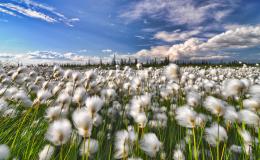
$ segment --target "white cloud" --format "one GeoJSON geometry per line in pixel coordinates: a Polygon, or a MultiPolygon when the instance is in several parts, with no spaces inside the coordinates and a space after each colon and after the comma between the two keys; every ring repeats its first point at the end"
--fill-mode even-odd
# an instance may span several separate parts
{"type": "Polygon", "coordinates": [[[112,51],[112,49],[103,49],[102,52],[105,53],[111,53],[112,51]]]}
{"type": "Polygon", "coordinates": [[[170,47],[168,46],[154,46],[156,47],[152,47],[150,50],[144,49],[143,49],[137,52],[136,55],[139,57],[164,57],[168,56],[166,54],[170,47]]]}
{"type": "MultiPolygon", "coordinates": [[[[14,12],[1,8],[0,7],[0,12],[11,15],[12,16],[17,16],[14,12]]],[[[1,6],[1,5],[0,4],[0,6],[1,6]]]]}
{"type": "Polygon", "coordinates": [[[221,21],[221,20],[229,15],[232,11],[231,8],[230,10],[218,11],[216,12],[214,17],[217,21],[221,21]]]}
{"type": "MultiPolygon", "coordinates": [[[[0,60],[2,60],[4,62],[21,62],[27,64],[49,63],[85,63],[89,61],[90,59],[91,63],[98,63],[100,59],[100,57],[94,56],[87,56],[79,55],[75,53],[69,52],[62,53],[53,51],[33,51],[35,52],[22,53],[18,54],[4,53],[0,53],[0,60]]],[[[110,60],[112,58],[108,57],[102,57],[103,60],[106,61],[110,60]]]]}
{"type": "Polygon", "coordinates": [[[35,2],[31,0],[21,0],[21,2],[23,2],[29,6],[31,6],[39,8],[50,11],[54,11],[56,9],[52,7],[47,5],[35,2]]]}
{"type": "Polygon", "coordinates": [[[21,5],[9,3],[0,3],[0,7],[4,7],[5,8],[0,8],[0,12],[14,16],[17,16],[16,12],[17,13],[22,14],[22,15],[43,20],[50,23],[60,22],[65,24],[68,26],[73,27],[73,23],[74,23],[80,20],[79,18],[68,18],[64,15],[61,13],[57,12],[55,8],[47,5],[35,2],[31,0],[21,0],[20,4],[21,2],[27,6],[25,7],[21,5]]]}
{"type": "Polygon", "coordinates": [[[145,39],[145,37],[140,35],[136,35],[135,37],[141,39],[145,39]]]}
{"type": "Polygon", "coordinates": [[[34,10],[29,9],[16,5],[9,3],[4,3],[0,4],[0,6],[5,7],[11,10],[19,13],[29,17],[36,18],[49,22],[54,23],[52,22],[56,22],[57,21],[53,18],[40,12],[38,12],[34,10]]]}
{"type": "Polygon", "coordinates": [[[167,42],[172,42],[176,41],[185,40],[199,34],[201,32],[200,29],[196,29],[198,30],[186,31],[180,32],[180,30],[177,30],[173,32],[169,32],[163,31],[157,32],[154,36],[155,39],[159,39],[167,42]]]}
{"type": "Polygon", "coordinates": [[[185,43],[175,44],[170,47],[163,46],[159,46],[153,47],[149,50],[142,50],[136,53],[137,56],[144,57],[154,56],[159,57],[165,57],[169,56],[171,60],[186,59],[193,59],[197,58],[202,59],[202,57],[207,58],[219,58],[221,57],[226,58],[231,55],[226,54],[224,55],[218,52],[223,52],[228,49],[237,49],[254,47],[260,45],[260,26],[246,26],[230,30],[214,36],[206,41],[202,41],[197,38],[191,38],[184,42],[185,43]]]}
{"type": "Polygon", "coordinates": [[[124,59],[133,58],[131,59],[136,58],[136,56],[129,53],[127,54],[119,54],[117,53],[99,57],[100,56],[86,55],[80,55],[76,53],[71,52],[67,52],[61,53],[63,52],[47,51],[35,51],[31,52],[17,54],[9,53],[0,53],[0,61],[2,61],[2,63],[17,63],[17,62],[26,64],[30,64],[51,63],[66,63],[85,64],[89,62],[92,64],[99,63],[101,59],[103,63],[110,63],[115,55],[116,56],[116,60],[119,62],[121,58],[124,59]]]}
{"type": "Polygon", "coordinates": [[[151,18],[158,19],[162,18],[175,24],[188,24],[193,25],[199,24],[203,22],[208,19],[215,19],[220,20],[224,17],[228,15],[236,5],[232,1],[220,0],[219,1],[213,0],[209,1],[199,4],[194,0],[140,0],[140,1],[133,3],[129,8],[125,10],[121,13],[120,17],[124,18],[128,21],[132,21],[135,20],[140,19],[147,16],[151,18]]]}
{"type": "Polygon", "coordinates": [[[208,60],[206,61],[211,60],[220,60],[227,59],[231,58],[231,56],[225,55],[207,55],[203,56],[199,56],[195,57],[195,56],[190,58],[190,60],[208,60]]]}
{"type": "Polygon", "coordinates": [[[222,49],[233,48],[237,49],[242,48],[247,48],[255,46],[260,45],[260,26],[246,26],[244,27],[240,27],[235,29],[229,30],[223,33],[217,35],[211,38],[205,43],[201,45],[201,48],[210,49],[222,49]]]}

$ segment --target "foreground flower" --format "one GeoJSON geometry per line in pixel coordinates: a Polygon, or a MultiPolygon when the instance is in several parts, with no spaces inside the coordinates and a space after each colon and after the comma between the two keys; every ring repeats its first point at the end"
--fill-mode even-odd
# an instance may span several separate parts
{"type": "Polygon", "coordinates": [[[180,71],[179,67],[175,64],[170,64],[165,70],[165,72],[166,76],[170,79],[175,79],[173,80],[179,79],[180,75],[180,71]]]}
{"type": "Polygon", "coordinates": [[[53,106],[55,107],[51,107],[47,108],[46,112],[46,116],[45,116],[48,120],[52,122],[53,121],[59,119],[60,117],[64,117],[66,116],[68,112],[67,108],[63,108],[60,106],[53,106]]]}
{"type": "Polygon", "coordinates": [[[132,147],[135,140],[136,140],[136,136],[134,132],[131,128],[132,127],[128,127],[128,130],[123,130],[119,131],[116,133],[115,142],[115,152],[114,157],[115,159],[119,159],[126,158],[131,150],[132,147]]]}
{"type": "Polygon", "coordinates": [[[239,113],[238,112],[240,122],[243,122],[251,126],[258,127],[259,127],[260,123],[260,117],[259,119],[258,115],[251,111],[244,109],[242,110],[240,110],[239,113]]]}
{"type": "Polygon", "coordinates": [[[104,103],[102,99],[100,97],[96,96],[94,96],[87,98],[87,99],[85,103],[87,108],[86,108],[90,116],[93,118],[97,112],[101,109],[104,103]]]}
{"type": "Polygon", "coordinates": [[[224,86],[224,91],[227,96],[240,96],[245,88],[245,86],[242,81],[241,81],[237,79],[231,79],[233,80],[228,80],[224,86]]]}
{"type": "Polygon", "coordinates": [[[70,120],[65,119],[61,119],[61,120],[54,121],[49,127],[46,136],[46,138],[55,145],[59,146],[60,145],[65,144],[70,138],[70,137],[72,130],[71,125],[69,121],[70,120]]]}
{"type": "Polygon", "coordinates": [[[240,130],[242,129],[239,129],[238,132],[241,137],[243,141],[244,149],[245,153],[249,155],[252,151],[252,137],[248,131],[244,129],[240,130]]]}
{"type": "Polygon", "coordinates": [[[211,112],[211,113],[216,115],[218,116],[222,116],[225,112],[225,103],[221,100],[217,98],[210,96],[208,96],[205,101],[204,104],[205,108],[211,112]]]}
{"type": "Polygon", "coordinates": [[[160,149],[162,145],[160,141],[158,140],[157,136],[153,133],[148,133],[143,136],[143,137],[140,141],[140,146],[143,151],[149,156],[151,157],[155,157],[157,153],[160,149]]]}
{"type": "Polygon", "coordinates": [[[221,126],[217,124],[213,124],[210,128],[206,128],[205,130],[206,136],[206,140],[210,145],[215,146],[220,142],[222,141],[226,141],[228,138],[226,130],[221,126]]]}
{"type": "Polygon", "coordinates": [[[184,106],[182,107],[177,108],[176,113],[176,117],[175,117],[179,124],[180,125],[184,127],[190,128],[194,128],[196,124],[196,118],[197,114],[196,112],[192,110],[193,109],[187,106],[184,106]]]}
{"type": "Polygon", "coordinates": [[[93,122],[87,110],[83,109],[79,109],[75,111],[74,111],[72,116],[73,122],[75,126],[78,130],[79,135],[83,136],[84,137],[90,137],[92,129],[93,123],[93,122]]]}
{"type": "Polygon", "coordinates": [[[1,160],[5,160],[9,158],[8,157],[10,156],[10,151],[8,146],[4,144],[1,144],[0,147],[0,158],[1,160]]]}
{"type": "Polygon", "coordinates": [[[98,150],[99,144],[98,146],[98,141],[94,139],[87,139],[81,146],[80,152],[82,156],[84,154],[90,156],[90,157],[94,155],[98,150]]]}
{"type": "Polygon", "coordinates": [[[178,149],[174,151],[173,158],[175,160],[185,160],[185,157],[182,151],[183,150],[178,149]]]}
{"type": "Polygon", "coordinates": [[[45,146],[41,152],[39,154],[39,160],[50,160],[54,152],[54,147],[50,145],[45,145],[45,146]]]}

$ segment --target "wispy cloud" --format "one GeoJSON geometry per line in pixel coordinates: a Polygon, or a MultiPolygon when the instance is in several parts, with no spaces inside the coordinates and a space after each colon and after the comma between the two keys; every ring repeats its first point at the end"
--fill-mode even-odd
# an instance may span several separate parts
{"type": "Polygon", "coordinates": [[[51,23],[56,23],[58,22],[66,24],[68,26],[73,27],[73,23],[79,21],[79,18],[67,18],[66,16],[59,12],[53,7],[30,0],[21,0],[20,3],[0,3],[0,12],[11,15],[12,16],[16,16],[19,14],[23,15],[24,16],[38,19],[51,23]],[[23,4],[26,6],[21,5],[19,4],[23,4]]]}
{"type": "Polygon", "coordinates": [[[4,7],[8,9],[19,13],[25,16],[26,16],[39,19],[44,20],[44,21],[52,23],[57,22],[55,19],[43,13],[35,11],[36,10],[29,9],[16,5],[9,3],[4,3],[0,4],[0,6],[4,7]]]}
{"type": "Polygon", "coordinates": [[[145,37],[140,35],[136,35],[135,37],[139,39],[145,39],[145,37]]]}
{"type": "Polygon", "coordinates": [[[201,31],[199,27],[198,29],[189,31],[184,31],[176,30],[173,32],[169,32],[163,31],[157,32],[154,36],[155,39],[164,40],[162,41],[170,42],[186,40],[194,36],[199,34],[200,32],[201,34],[201,31]]]}
{"type": "MultiPolygon", "coordinates": [[[[1,8],[0,7],[0,12],[13,16],[17,16],[14,12],[1,8]]],[[[0,5],[1,7],[1,3],[0,5]]]]}
{"type": "Polygon", "coordinates": [[[112,51],[112,49],[103,49],[102,52],[105,53],[111,53],[112,51]]]}
{"type": "Polygon", "coordinates": [[[140,0],[140,1],[132,3],[129,8],[125,10],[121,13],[120,17],[124,18],[128,21],[132,21],[140,19],[144,17],[148,17],[154,19],[164,19],[167,21],[173,22],[175,24],[184,24],[193,25],[199,24],[209,19],[213,20],[214,19],[220,20],[229,14],[236,5],[233,1],[219,0],[219,1],[214,0],[203,3],[198,4],[195,0],[173,0],[175,1],[169,0],[140,0]]]}

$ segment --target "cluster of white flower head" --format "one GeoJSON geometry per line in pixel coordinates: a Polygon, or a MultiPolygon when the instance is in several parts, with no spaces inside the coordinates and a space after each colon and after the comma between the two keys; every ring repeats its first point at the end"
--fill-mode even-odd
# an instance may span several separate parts
{"type": "MultiPolygon", "coordinates": [[[[172,159],[176,160],[209,158],[213,156],[219,157],[227,154],[235,159],[237,158],[237,153],[254,159],[259,153],[259,144],[258,139],[260,128],[260,68],[256,66],[231,67],[211,66],[189,66],[183,67],[173,64],[160,68],[145,68],[139,62],[135,68],[116,66],[114,70],[97,68],[84,70],[65,69],[57,65],[52,68],[48,66],[26,67],[5,66],[0,69],[0,111],[3,122],[0,127],[4,126],[5,122],[17,121],[19,125],[14,137],[25,136],[31,132],[24,124],[31,124],[30,129],[42,125],[43,129],[35,132],[39,135],[43,135],[37,132],[44,132],[45,137],[36,137],[45,141],[39,144],[41,150],[37,153],[40,160],[50,160],[62,154],[62,148],[77,149],[77,157],[87,158],[102,157],[102,153],[107,153],[116,159],[141,159],[147,156],[156,159],[172,159]],[[26,121],[28,117],[33,119],[26,121]]],[[[15,144],[1,136],[10,132],[0,131],[0,142],[8,142],[7,145],[0,145],[0,159],[18,156],[12,154],[8,146],[12,145],[11,150],[15,144]]]]}

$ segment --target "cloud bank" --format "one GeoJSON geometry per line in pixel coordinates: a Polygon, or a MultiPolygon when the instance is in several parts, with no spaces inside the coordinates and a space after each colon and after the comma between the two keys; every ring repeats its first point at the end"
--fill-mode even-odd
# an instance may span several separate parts
{"type": "Polygon", "coordinates": [[[260,45],[260,26],[242,26],[240,27],[231,29],[224,32],[220,34],[214,36],[205,41],[203,41],[197,38],[190,38],[182,43],[178,44],[175,44],[171,46],[155,46],[148,50],[146,49],[140,51],[136,53],[137,56],[142,57],[169,57],[171,60],[188,59],[192,60],[197,58],[197,59],[230,58],[234,54],[227,50],[241,49],[250,48],[260,45]]]}
{"type": "MultiPolygon", "coordinates": [[[[111,62],[112,59],[114,55],[115,54],[111,54],[107,56],[101,56],[103,57],[95,56],[81,55],[77,53],[70,52],[60,53],[62,52],[48,51],[33,51],[35,52],[31,52],[20,54],[0,53],[0,61],[4,62],[5,63],[14,63],[12,62],[19,63],[31,64],[48,63],[75,63],[84,64],[90,62],[91,64],[100,63],[100,59],[104,63],[111,62]]],[[[138,58],[133,55],[126,54],[122,55],[118,54],[115,53],[117,60],[121,58],[126,58],[124,59],[133,58],[138,58]]]]}

